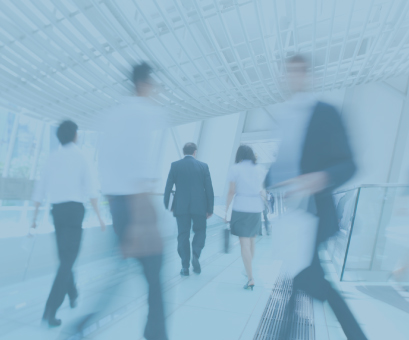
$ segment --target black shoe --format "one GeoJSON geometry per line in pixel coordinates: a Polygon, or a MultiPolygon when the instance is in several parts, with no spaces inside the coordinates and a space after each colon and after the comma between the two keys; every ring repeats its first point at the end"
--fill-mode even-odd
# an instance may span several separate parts
{"type": "Polygon", "coordinates": [[[180,275],[183,276],[189,276],[189,269],[185,268],[182,268],[180,272],[180,275]]]}
{"type": "Polygon", "coordinates": [[[201,268],[198,258],[195,256],[193,256],[192,260],[193,272],[197,274],[200,274],[201,272],[201,268]]]}
{"type": "Polygon", "coordinates": [[[56,319],[55,316],[50,316],[50,312],[49,314],[46,310],[42,318],[43,322],[48,323],[49,327],[57,327],[61,325],[62,323],[61,319],[56,319]]]}
{"type": "Polygon", "coordinates": [[[250,290],[250,288],[252,292],[255,285],[254,283],[250,285],[249,283],[253,280],[249,280],[244,286],[243,288],[247,290],[250,290]]]}
{"type": "Polygon", "coordinates": [[[57,319],[54,317],[48,319],[48,323],[49,327],[57,327],[61,325],[62,323],[61,319],[57,319]]]}

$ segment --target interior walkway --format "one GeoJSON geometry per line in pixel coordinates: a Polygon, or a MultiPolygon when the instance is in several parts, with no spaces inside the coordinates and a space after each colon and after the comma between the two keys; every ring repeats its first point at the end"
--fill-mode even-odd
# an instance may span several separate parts
{"type": "MultiPolygon", "coordinates": [[[[280,272],[280,262],[276,260],[272,246],[272,236],[259,237],[257,241],[255,263],[254,261],[256,284],[254,291],[246,291],[242,287],[246,281],[237,237],[232,239],[232,251],[228,254],[222,254],[222,225],[217,223],[208,229],[208,240],[201,259],[203,274],[183,278],[179,277],[180,263],[176,250],[176,242],[174,238],[167,241],[163,276],[169,336],[169,340],[249,340],[253,339],[273,285],[280,272]]],[[[146,296],[146,286],[137,263],[131,260],[117,262],[113,257],[80,266],[76,268],[80,300],[77,309],[70,309],[67,299],[57,314],[64,321],[61,327],[53,329],[43,328],[40,323],[44,305],[54,275],[48,275],[0,289],[0,338],[11,340],[77,339],[73,325],[80,317],[98,308],[97,302],[101,300],[112,301],[106,308],[97,322],[88,327],[86,339],[112,340],[143,339],[143,329],[147,313],[146,296]]],[[[379,340],[391,339],[398,340],[409,339],[409,293],[397,292],[390,286],[349,283],[335,284],[342,292],[370,339],[379,340]]],[[[317,340],[337,340],[345,338],[328,305],[314,301],[315,332],[317,340]]],[[[331,264],[324,259],[323,263],[330,279],[336,282],[337,278],[331,264]]]]}

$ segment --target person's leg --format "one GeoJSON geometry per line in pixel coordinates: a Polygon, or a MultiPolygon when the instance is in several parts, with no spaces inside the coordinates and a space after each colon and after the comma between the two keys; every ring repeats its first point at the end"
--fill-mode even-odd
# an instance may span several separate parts
{"type": "Polygon", "coordinates": [[[332,287],[330,287],[327,300],[339,322],[348,340],[365,340],[367,339],[358,323],[344,300],[340,294],[332,287]]]}
{"type": "Polygon", "coordinates": [[[278,336],[278,340],[289,340],[290,338],[294,323],[296,303],[296,298],[298,293],[298,289],[296,287],[293,280],[292,285],[292,292],[290,298],[285,307],[282,319],[282,322],[280,326],[280,330],[278,336]]]}
{"type": "Polygon", "coordinates": [[[73,291],[72,286],[75,286],[72,270],[73,265],[78,255],[79,251],[82,232],[82,222],[84,215],[84,209],[82,205],[66,204],[53,209],[53,214],[57,244],[60,261],[60,265],[47,302],[44,314],[45,319],[54,319],[56,312],[63,302],[65,297],[69,290],[73,291]]]}
{"type": "Polygon", "coordinates": [[[334,312],[348,340],[363,340],[367,339],[346,303],[342,297],[331,285],[325,278],[325,273],[321,266],[318,255],[318,252],[316,252],[311,266],[306,269],[298,275],[300,279],[297,286],[313,297],[322,301],[327,300],[334,312]]]}
{"type": "Polygon", "coordinates": [[[75,302],[78,296],[78,292],[75,284],[73,272],[72,274],[72,270],[71,272],[68,278],[67,277],[68,285],[67,294],[68,294],[70,301],[71,307],[75,307],[75,302]]]}
{"type": "Polygon", "coordinates": [[[206,235],[206,222],[207,220],[205,216],[195,215],[192,216],[193,224],[193,228],[194,236],[192,242],[192,250],[193,256],[195,256],[198,260],[200,256],[203,249],[205,245],[206,235]]]}
{"type": "Polygon", "coordinates": [[[251,256],[251,260],[253,260],[255,252],[255,237],[251,237],[253,238],[250,238],[250,244],[251,256]]]}
{"type": "Polygon", "coordinates": [[[311,265],[300,272],[292,279],[286,279],[285,284],[290,284],[292,291],[290,298],[285,307],[281,326],[278,339],[281,340],[287,340],[291,339],[291,332],[294,327],[297,315],[295,313],[297,296],[301,290],[302,291],[320,300],[324,300],[326,295],[325,291],[326,289],[326,285],[322,285],[320,278],[324,279],[324,273],[319,263],[318,253],[316,250],[311,265]]]}
{"type": "Polygon", "coordinates": [[[182,268],[187,269],[190,267],[190,239],[191,219],[191,215],[181,215],[176,217],[178,228],[178,238],[177,236],[178,244],[178,248],[177,246],[178,253],[181,259],[182,264],[182,268]]]}
{"type": "Polygon", "coordinates": [[[251,242],[251,238],[245,237],[239,237],[241,248],[241,253],[247,276],[250,283],[254,281],[253,278],[252,267],[252,263],[251,242]]]}
{"type": "Polygon", "coordinates": [[[144,333],[145,338],[148,340],[166,340],[167,338],[165,320],[164,307],[162,291],[162,287],[160,273],[162,262],[162,255],[154,255],[138,259],[140,260],[144,270],[144,274],[149,286],[148,301],[149,309],[147,321],[144,333]]]}
{"type": "MultiPolygon", "coordinates": [[[[97,320],[102,318],[106,313],[107,306],[112,304],[116,297],[115,292],[117,292],[121,289],[121,285],[123,281],[122,272],[122,265],[124,265],[124,260],[122,256],[118,256],[115,260],[117,268],[116,275],[114,283],[110,282],[102,289],[109,290],[109,294],[105,294],[99,299],[94,302],[94,306],[90,309],[91,312],[79,319],[75,327],[78,333],[83,333],[85,329],[97,320]]],[[[126,228],[130,222],[130,214],[128,201],[128,197],[125,195],[108,196],[109,206],[112,218],[112,225],[117,237],[115,241],[118,253],[119,255],[121,252],[121,242],[125,234],[126,228]]]]}
{"type": "Polygon", "coordinates": [[[59,256],[60,264],[49,295],[46,304],[43,319],[54,319],[57,310],[59,305],[59,300],[61,300],[61,295],[65,295],[63,287],[66,273],[65,272],[66,266],[63,266],[63,263],[66,263],[67,253],[64,241],[71,236],[67,233],[65,228],[61,228],[59,224],[55,222],[55,218],[54,216],[55,232],[58,252],[59,256]]]}

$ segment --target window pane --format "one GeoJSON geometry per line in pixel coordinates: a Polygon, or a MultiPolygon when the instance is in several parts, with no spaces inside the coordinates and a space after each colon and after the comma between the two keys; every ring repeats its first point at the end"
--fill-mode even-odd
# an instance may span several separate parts
{"type": "Polygon", "coordinates": [[[10,140],[14,122],[15,118],[15,114],[8,112],[4,111],[0,111],[0,177],[3,172],[10,140]]]}
{"type": "Polygon", "coordinates": [[[11,163],[10,161],[9,177],[20,178],[29,178],[31,166],[33,165],[35,150],[39,135],[41,122],[29,117],[21,116],[19,122],[17,133],[17,137],[12,154],[11,163]]]}

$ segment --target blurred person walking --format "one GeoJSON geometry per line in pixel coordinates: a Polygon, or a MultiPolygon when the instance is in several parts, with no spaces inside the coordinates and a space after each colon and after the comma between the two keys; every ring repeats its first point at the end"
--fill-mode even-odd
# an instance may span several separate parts
{"type": "Polygon", "coordinates": [[[199,261],[200,255],[205,244],[206,236],[206,221],[212,216],[214,207],[214,195],[210,173],[208,165],[196,159],[197,147],[194,143],[186,143],[183,148],[184,158],[171,164],[171,168],[169,172],[164,194],[164,203],[166,208],[168,208],[171,194],[174,184],[176,187],[176,191],[171,209],[176,218],[178,227],[178,253],[181,259],[182,267],[180,274],[188,277],[191,257],[190,236],[190,230],[193,229],[194,235],[192,242],[192,264],[194,273],[201,274],[201,267],[199,261]]]}
{"type": "Polygon", "coordinates": [[[149,307],[148,316],[143,336],[148,340],[163,340],[167,339],[162,291],[161,270],[163,259],[163,249],[162,238],[158,229],[156,213],[151,196],[157,177],[157,164],[158,156],[155,147],[155,131],[164,127],[166,118],[162,109],[153,102],[149,97],[153,92],[154,86],[151,74],[153,69],[146,63],[140,63],[133,68],[133,82],[135,87],[136,95],[123,98],[119,106],[111,109],[105,121],[99,155],[99,163],[102,191],[108,197],[114,229],[118,237],[123,257],[128,258],[136,258],[142,266],[144,275],[148,284],[148,303],[149,307]]]}
{"type": "Polygon", "coordinates": [[[267,176],[266,186],[283,185],[288,185],[296,188],[292,194],[305,192],[309,193],[308,211],[316,214],[319,220],[312,263],[293,278],[293,291],[290,299],[286,307],[279,339],[290,339],[292,330],[295,326],[296,293],[301,290],[315,298],[323,301],[327,300],[334,312],[345,334],[349,340],[357,340],[366,339],[365,335],[342,297],[324,277],[324,271],[320,263],[318,252],[320,245],[337,232],[338,228],[336,211],[332,196],[333,190],[341,185],[351,178],[355,172],[356,168],[344,126],[340,116],[333,106],[316,100],[313,96],[308,93],[308,71],[309,65],[306,59],[300,55],[296,55],[286,62],[288,83],[293,94],[281,121],[280,126],[282,134],[282,140],[277,160],[271,167],[267,176]]]}
{"type": "Polygon", "coordinates": [[[253,290],[255,283],[252,270],[252,262],[255,250],[255,237],[261,233],[262,226],[261,215],[265,208],[264,202],[262,197],[264,177],[260,169],[256,164],[256,158],[251,147],[242,144],[238,149],[236,154],[235,163],[230,170],[228,177],[229,187],[226,204],[226,211],[225,220],[227,223],[227,213],[234,198],[230,223],[231,234],[239,237],[240,241],[242,258],[245,268],[248,280],[243,289],[249,289],[253,290]]]}
{"type": "Polygon", "coordinates": [[[71,309],[76,306],[78,294],[72,269],[79,252],[82,233],[82,224],[85,212],[84,203],[86,199],[91,198],[91,204],[104,231],[105,225],[99,212],[97,198],[99,194],[96,188],[95,181],[92,177],[89,166],[83,154],[76,144],[78,137],[77,131],[79,127],[73,122],[68,120],[61,123],[57,130],[57,136],[61,144],[60,149],[51,155],[46,165],[41,178],[35,189],[33,198],[35,207],[32,227],[36,229],[36,221],[41,203],[46,198],[52,205],[51,212],[54,224],[60,265],[47,301],[42,321],[47,322],[49,326],[57,326],[61,325],[61,320],[56,318],[56,312],[63,302],[66,294],[69,296],[71,309]]]}

